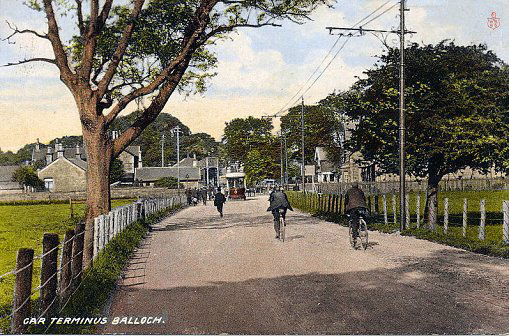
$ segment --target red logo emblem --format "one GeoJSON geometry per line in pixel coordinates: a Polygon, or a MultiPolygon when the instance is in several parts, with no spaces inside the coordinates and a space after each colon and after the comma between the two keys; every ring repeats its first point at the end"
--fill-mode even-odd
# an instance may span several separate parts
{"type": "Polygon", "coordinates": [[[488,18],[488,27],[494,30],[500,27],[500,19],[496,17],[496,12],[492,12],[491,17],[492,18],[488,18]]]}

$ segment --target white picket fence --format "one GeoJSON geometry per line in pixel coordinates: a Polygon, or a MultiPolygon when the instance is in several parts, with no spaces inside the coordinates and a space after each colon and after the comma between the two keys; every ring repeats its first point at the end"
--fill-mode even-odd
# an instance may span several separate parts
{"type": "Polygon", "coordinates": [[[105,246],[111,240],[128,226],[133,223],[156,212],[169,208],[171,208],[185,204],[185,196],[173,196],[167,198],[149,199],[145,199],[137,201],[131,204],[114,208],[107,214],[98,216],[94,220],[94,245],[93,254],[95,259],[99,253],[105,246]]]}

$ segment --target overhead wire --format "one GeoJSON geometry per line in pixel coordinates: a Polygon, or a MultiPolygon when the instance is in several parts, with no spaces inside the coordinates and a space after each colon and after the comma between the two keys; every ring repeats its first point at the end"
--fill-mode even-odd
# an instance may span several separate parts
{"type": "MultiPolygon", "coordinates": [[[[329,50],[320,63],[315,69],[312,74],[308,77],[306,81],[301,87],[283,106],[274,116],[277,116],[282,113],[289,109],[284,109],[290,104],[295,104],[294,98],[302,96],[306,93],[299,95],[313,77],[320,69],[326,60],[331,54],[337,45],[339,41],[344,35],[339,35],[329,50]]],[[[359,25],[377,12],[393,0],[388,0],[378,7],[366,16],[358,21],[351,27],[352,29],[359,25]]],[[[373,21],[378,18],[398,4],[395,4],[387,10],[383,12],[376,17],[364,24],[365,25],[373,21]]],[[[346,43],[345,42],[336,53],[333,58],[332,61],[336,58],[338,54],[344,47],[346,43]]],[[[322,70],[318,77],[319,78],[332,62],[330,61],[324,70],[322,70]]],[[[311,85],[307,88],[305,92],[309,91],[310,88],[316,83],[317,79],[315,79],[311,85]]],[[[351,34],[346,41],[348,41],[351,36],[351,34]]]]}

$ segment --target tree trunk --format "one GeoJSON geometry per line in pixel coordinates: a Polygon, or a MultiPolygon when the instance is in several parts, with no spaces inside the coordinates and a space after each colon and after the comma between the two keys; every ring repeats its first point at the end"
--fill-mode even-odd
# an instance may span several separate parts
{"type": "Polygon", "coordinates": [[[438,210],[438,199],[439,183],[442,177],[434,172],[431,169],[428,177],[426,202],[425,209],[425,218],[427,225],[429,229],[434,229],[436,225],[438,210]],[[435,216],[431,216],[432,210],[434,215],[435,216]]]}
{"type": "Polygon", "coordinates": [[[90,266],[93,258],[94,224],[94,218],[102,214],[108,213],[111,209],[109,181],[110,166],[112,159],[112,144],[101,118],[99,118],[93,127],[83,127],[83,136],[86,148],[87,158],[86,187],[87,200],[86,205],[85,230],[84,251],[84,258],[83,262],[85,268],[90,266]]]}

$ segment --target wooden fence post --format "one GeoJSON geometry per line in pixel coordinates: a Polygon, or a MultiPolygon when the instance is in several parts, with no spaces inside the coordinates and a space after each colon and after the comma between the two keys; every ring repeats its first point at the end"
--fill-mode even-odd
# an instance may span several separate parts
{"type": "Polygon", "coordinates": [[[369,193],[367,197],[367,203],[369,204],[367,204],[369,211],[369,213],[372,213],[372,205],[371,196],[369,193]]]}
{"type": "Polygon", "coordinates": [[[93,259],[95,260],[99,252],[99,240],[100,228],[99,230],[100,224],[100,219],[101,218],[97,217],[95,218],[94,219],[94,237],[93,242],[94,240],[93,247],[93,259]]]}
{"type": "Polygon", "coordinates": [[[405,214],[406,224],[406,228],[410,228],[410,218],[409,201],[409,195],[407,192],[405,195],[405,214]]]}
{"type": "Polygon", "coordinates": [[[72,279],[73,288],[77,288],[77,287],[81,281],[81,276],[83,265],[83,254],[84,238],[85,224],[80,222],[76,225],[75,230],[75,237],[73,241],[72,256],[72,273],[73,281],[72,279]]]}
{"type": "Polygon", "coordinates": [[[100,231],[99,236],[99,251],[100,251],[104,248],[106,241],[105,243],[106,238],[105,236],[106,234],[105,229],[106,231],[105,215],[101,215],[99,216],[100,220],[100,224],[99,231],[100,231]]]}
{"type": "Polygon", "coordinates": [[[374,212],[375,216],[378,216],[379,214],[379,197],[378,193],[375,193],[374,198],[374,212]]]}
{"type": "Polygon", "coordinates": [[[23,323],[23,320],[31,315],[31,305],[30,298],[32,287],[32,280],[33,264],[34,250],[23,248],[18,250],[16,262],[16,273],[13,304],[13,316],[11,322],[11,333],[16,334],[20,334],[26,331],[28,326],[23,323]]]}
{"type": "Polygon", "coordinates": [[[60,288],[60,294],[61,302],[66,302],[71,292],[70,287],[71,282],[72,278],[72,270],[71,266],[72,256],[72,251],[74,234],[74,230],[68,230],[65,235],[62,250],[61,266],[61,270],[59,282],[60,288]]]}
{"type": "Polygon", "coordinates": [[[486,218],[485,203],[485,199],[481,199],[480,202],[480,213],[481,217],[480,218],[480,222],[478,236],[479,240],[484,240],[485,238],[485,228],[486,218]]]}
{"type": "Polygon", "coordinates": [[[57,286],[58,282],[57,273],[58,251],[59,239],[58,234],[49,233],[45,233],[42,240],[43,250],[42,249],[43,255],[41,262],[41,268],[40,281],[41,285],[40,292],[42,317],[46,318],[55,316],[57,311],[57,286]]]}
{"type": "Polygon", "coordinates": [[[387,207],[387,203],[386,194],[384,194],[382,195],[383,199],[383,203],[384,219],[384,224],[387,225],[388,225],[388,218],[387,207]]]}
{"type": "Polygon", "coordinates": [[[395,194],[392,194],[392,202],[393,218],[393,222],[396,226],[397,223],[396,200],[395,194]]]}
{"type": "Polygon", "coordinates": [[[507,245],[508,243],[509,245],[509,201],[504,199],[502,207],[503,213],[503,243],[507,245]]]}
{"type": "Polygon", "coordinates": [[[464,198],[463,211],[463,222],[462,233],[463,237],[466,237],[467,225],[467,216],[468,206],[468,202],[466,198],[464,198]]]}
{"type": "Polygon", "coordinates": [[[420,227],[420,194],[418,190],[416,197],[416,226],[418,230],[420,227]]]}
{"type": "Polygon", "coordinates": [[[342,214],[343,214],[344,210],[343,209],[343,194],[340,194],[340,198],[339,213],[342,214]]]}
{"type": "Polygon", "coordinates": [[[448,204],[449,206],[448,198],[445,198],[444,201],[444,226],[443,231],[444,229],[444,234],[447,234],[448,232],[449,213],[448,204]]]}

